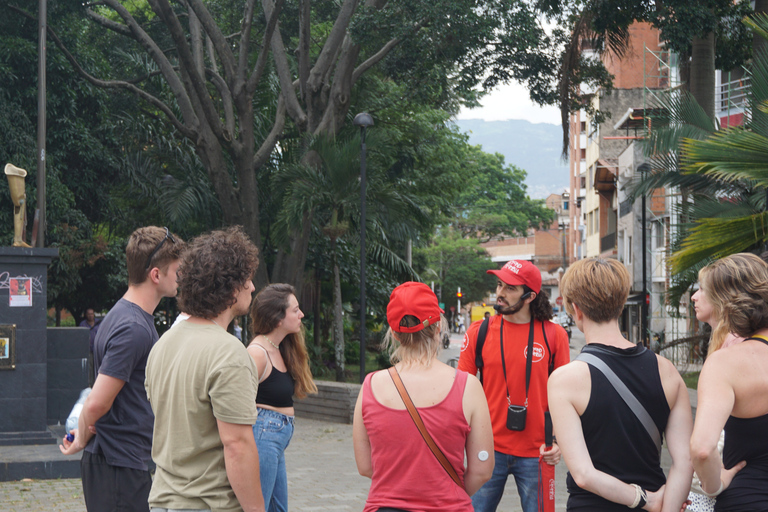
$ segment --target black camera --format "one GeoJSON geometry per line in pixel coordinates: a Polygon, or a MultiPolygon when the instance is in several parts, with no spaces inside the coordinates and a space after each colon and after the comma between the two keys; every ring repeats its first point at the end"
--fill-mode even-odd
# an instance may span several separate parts
{"type": "Polygon", "coordinates": [[[527,406],[519,405],[509,405],[508,408],[507,421],[506,425],[509,430],[514,431],[523,431],[526,426],[527,406]]]}

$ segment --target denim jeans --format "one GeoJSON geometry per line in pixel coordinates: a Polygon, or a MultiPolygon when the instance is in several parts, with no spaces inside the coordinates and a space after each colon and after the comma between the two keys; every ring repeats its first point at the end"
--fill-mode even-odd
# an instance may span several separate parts
{"type": "Polygon", "coordinates": [[[472,503],[475,512],[495,512],[502,497],[507,479],[510,474],[514,476],[523,512],[538,512],[538,496],[539,458],[517,457],[495,451],[495,465],[491,479],[482,486],[472,497],[472,503]]]}
{"type": "Polygon", "coordinates": [[[266,512],[288,512],[288,500],[287,477],[284,452],[292,437],[294,429],[294,417],[285,415],[271,410],[259,408],[256,422],[253,429],[259,457],[260,478],[266,512]]]}

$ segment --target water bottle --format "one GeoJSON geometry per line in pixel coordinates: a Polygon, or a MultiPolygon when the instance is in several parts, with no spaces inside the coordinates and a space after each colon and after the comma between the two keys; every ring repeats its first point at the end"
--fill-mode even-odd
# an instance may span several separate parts
{"type": "Polygon", "coordinates": [[[65,424],[66,432],[69,433],[70,431],[78,428],[79,417],[86,399],[91,392],[91,388],[86,388],[81,391],[79,398],[76,403],[73,407],[67,419],[65,424]]]}

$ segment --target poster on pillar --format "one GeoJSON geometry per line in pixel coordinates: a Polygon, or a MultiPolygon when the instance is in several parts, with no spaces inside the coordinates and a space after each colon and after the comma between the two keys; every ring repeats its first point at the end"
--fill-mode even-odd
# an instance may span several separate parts
{"type": "Polygon", "coordinates": [[[28,277],[9,278],[9,307],[32,307],[32,279],[28,277]]]}
{"type": "Polygon", "coordinates": [[[11,370],[15,369],[15,325],[0,325],[0,370],[11,370]]]}

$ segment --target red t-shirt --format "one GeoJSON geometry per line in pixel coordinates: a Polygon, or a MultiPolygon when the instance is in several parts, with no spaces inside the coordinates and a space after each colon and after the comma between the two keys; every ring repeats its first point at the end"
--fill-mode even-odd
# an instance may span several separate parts
{"type": "MultiPolygon", "coordinates": [[[[484,365],[482,374],[484,391],[488,402],[493,429],[495,451],[519,457],[539,457],[539,448],[544,442],[544,413],[548,410],[547,385],[550,356],[542,331],[542,322],[534,321],[534,343],[526,422],[526,428],[522,431],[512,431],[506,428],[508,403],[505,388],[507,384],[512,405],[525,405],[526,360],[530,323],[520,324],[504,321],[504,346],[507,375],[506,384],[504,378],[501,359],[499,338],[501,315],[491,317],[482,353],[484,365]]],[[[547,340],[553,355],[554,369],[566,364],[571,360],[567,332],[560,326],[546,321],[547,340]]],[[[462,345],[458,368],[472,374],[477,374],[475,356],[477,336],[482,321],[477,321],[469,327],[462,345]]]]}

